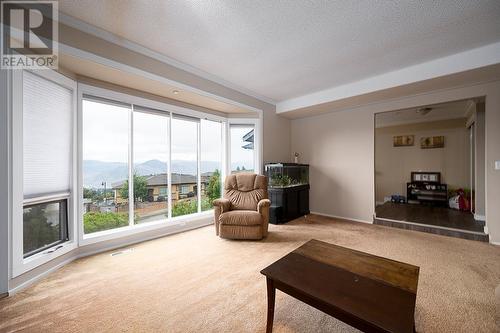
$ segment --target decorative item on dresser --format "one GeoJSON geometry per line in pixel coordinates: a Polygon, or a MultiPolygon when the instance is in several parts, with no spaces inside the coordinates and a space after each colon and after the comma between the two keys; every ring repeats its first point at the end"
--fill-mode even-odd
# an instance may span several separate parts
{"type": "Polygon", "coordinates": [[[269,180],[268,191],[271,202],[270,213],[270,223],[276,224],[285,223],[296,218],[309,214],[309,164],[287,163],[270,163],[265,165],[265,173],[269,180]]]}
{"type": "Polygon", "coordinates": [[[407,197],[408,203],[429,203],[439,205],[448,205],[448,192],[446,184],[441,184],[441,174],[438,172],[411,172],[411,182],[407,183],[407,197]]]}

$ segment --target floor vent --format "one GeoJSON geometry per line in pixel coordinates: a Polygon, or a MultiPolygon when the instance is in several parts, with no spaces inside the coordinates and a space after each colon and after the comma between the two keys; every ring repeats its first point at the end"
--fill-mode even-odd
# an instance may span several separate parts
{"type": "Polygon", "coordinates": [[[133,248],[127,248],[129,249],[125,249],[114,252],[109,255],[114,256],[125,254],[133,251],[133,248]]]}

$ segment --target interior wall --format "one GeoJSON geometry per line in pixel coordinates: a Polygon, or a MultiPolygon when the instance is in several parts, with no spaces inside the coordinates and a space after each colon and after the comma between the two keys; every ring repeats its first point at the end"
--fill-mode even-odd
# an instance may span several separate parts
{"type": "Polygon", "coordinates": [[[490,242],[500,244],[500,170],[494,170],[494,160],[500,160],[500,81],[431,92],[414,96],[409,96],[323,115],[292,120],[291,133],[291,150],[302,154],[301,162],[310,163],[311,201],[311,210],[319,213],[368,221],[372,221],[375,206],[374,193],[374,113],[417,107],[482,96],[486,96],[485,112],[486,122],[486,222],[490,235],[490,242]]]}
{"type": "Polygon", "coordinates": [[[486,216],[486,224],[490,233],[490,240],[500,246],[500,170],[495,170],[495,161],[500,161],[500,83],[489,87],[486,97],[485,106],[485,123],[486,137],[485,141],[486,153],[485,169],[486,175],[486,182],[485,186],[486,192],[485,208],[486,216]]]}
{"type": "Polygon", "coordinates": [[[441,173],[441,183],[447,184],[449,189],[470,188],[470,146],[469,133],[466,127],[466,118],[438,121],[377,128],[375,132],[375,156],[376,204],[384,203],[384,198],[393,194],[406,195],[406,183],[411,181],[411,171],[432,171],[441,173]],[[420,149],[420,137],[445,136],[444,148],[420,149]],[[413,146],[393,147],[393,136],[399,135],[414,135],[415,139],[413,146]]]}
{"type": "Polygon", "coordinates": [[[485,167],[486,169],[485,160],[485,106],[484,102],[476,104],[475,127],[475,176],[475,213],[477,217],[484,218],[485,214],[485,167]]]}
{"type": "Polygon", "coordinates": [[[300,162],[310,164],[310,210],[314,212],[368,222],[372,222],[374,202],[373,160],[374,156],[373,150],[374,124],[373,112],[368,109],[356,112],[348,111],[342,111],[314,117],[292,120],[291,150],[300,153],[300,162]]]}
{"type": "Polygon", "coordinates": [[[63,24],[59,24],[59,41],[69,46],[83,50],[102,57],[120,62],[134,67],[201,90],[259,109],[263,111],[263,139],[265,143],[263,147],[263,162],[278,161],[287,161],[291,160],[290,147],[290,120],[276,114],[275,106],[227,87],[152,58],[112,43],[63,24]]]}

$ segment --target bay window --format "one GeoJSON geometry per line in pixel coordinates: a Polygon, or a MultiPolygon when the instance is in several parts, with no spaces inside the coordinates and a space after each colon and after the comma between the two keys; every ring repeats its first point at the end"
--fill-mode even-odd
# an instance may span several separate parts
{"type": "MultiPolygon", "coordinates": [[[[82,198],[82,242],[86,244],[130,234],[140,229],[146,230],[182,224],[190,224],[198,219],[211,220],[212,201],[222,196],[222,181],[227,172],[225,155],[228,150],[226,118],[90,86],[82,84],[80,89],[81,99],[80,117],[81,121],[81,156],[82,172],[81,176],[82,198]]],[[[254,123],[235,126],[245,130],[254,128],[254,123]]],[[[253,169],[254,158],[245,165],[249,171],[253,169]]],[[[241,133],[241,140],[249,132],[241,133]]]]}
{"type": "Polygon", "coordinates": [[[138,232],[173,227],[177,230],[184,225],[210,223],[212,219],[213,200],[221,197],[223,177],[231,171],[258,171],[254,143],[257,122],[238,118],[234,124],[227,118],[87,85],[78,83],[54,71],[44,70],[38,72],[18,71],[12,74],[13,97],[12,122],[13,126],[12,141],[12,198],[13,226],[12,275],[17,276],[80,246],[131,235],[138,232]]]}

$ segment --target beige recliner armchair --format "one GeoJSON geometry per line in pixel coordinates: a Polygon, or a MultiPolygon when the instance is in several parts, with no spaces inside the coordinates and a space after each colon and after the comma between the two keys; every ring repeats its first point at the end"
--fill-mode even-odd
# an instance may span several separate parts
{"type": "Polygon", "coordinates": [[[267,236],[268,230],[270,200],[268,199],[267,180],[265,176],[248,173],[241,173],[232,175],[226,177],[224,187],[223,199],[218,199],[213,202],[214,208],[216,234],[222,238],[233,239],[261,239],[267,236]]]}

